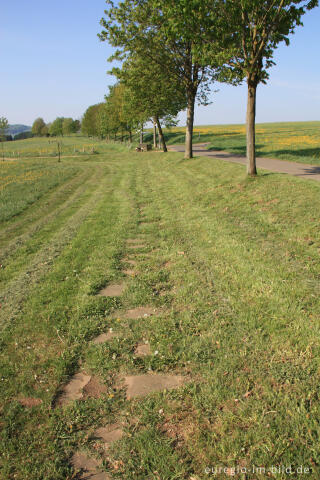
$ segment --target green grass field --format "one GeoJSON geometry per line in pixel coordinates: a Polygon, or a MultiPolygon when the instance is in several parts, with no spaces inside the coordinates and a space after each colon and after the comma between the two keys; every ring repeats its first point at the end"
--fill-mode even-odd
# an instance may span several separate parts
{"type": "MultiPolygon", "coordinates": [[[[0,151],[1,157],[3,153],[6,159],[18,158],[23,159],[23,158],[38,157],[44,158],[49,157],[58,157],[58,143],[59,141],[62,156],[72,156],[70,157],[85,156],[110,151],[113,144],[119,152],[119,143],[112,142],[108,142],[91,137],[86,137],[79,135],[69,135],[71,136],[55,137],[50,138],[44,137],[34,137],[29,139],[6,142],[3,142],[3,150],[0,151]]],[[[131,147],[123,143],[120,150],[127,151],[131,147]]]]}
{"type": "Polygon", "coordinates": [[[109,450],[102,466],[111,478],[129,480],[200,480],[210,478],[229,478],[234,467],[249,469],[236,478],[253,480],[263,478],[288,479],[288,474],[269,471],[274,465],[310,468],[309,475],[292,474],[291,478],[320,478],[319,432],[320,314],[319,288],[320,248],[319,183],[268,172],[247,180],[244,167],[219,161],[211,162],[203,157],[185,161],[180,153],[139,153],[104,143],[102,153],[65,158],[27,158],[0,162],[1,184],[0,281],[1,285],[0,312],[1,347],[0,368],[0,480],[69,480],[77,478],[69,462],[74,451],[81,449],[100,459],[101,451],[90,435],[98,426],[117,421],[124,423],[124,437],[109,450]],[[116,388],[119,375],[151,372],[179,373],[191,380],[181,388],[126,401],[125,392],[116,388]],[[54,408],[54,401],[61,386],[79,369],[98,376],[107,389],[103,394],[54,408]],[[155,306],[159,314],[147,318],[120,321],[113,313],[144,305],[155,306]],[[123,296],[106,298],[95,295],[102,286],[121,282],[127,284],[123,296]],[[90,343],[95,336],[112,328],[119,336],[101,346],[90,343]],[[137,343],[148,340],[152,354],[140,359],[133,354],[137,343]],[[124,276],[128,256],[137,262],[135,276],[124,276]],[[144,246],[134,250],[127,245],[127,239],[140,239],[144,246]],[[205,469],[230,468],[226,474],[208,475],[205,469]],[[30,408],[23,406],[30,397],[40,403],[30,408]],[[249,471],[260,466],[260,474],[249,471]]]}
{"type": "MultiPolygon", "coordinates": [[[[290,161],[320,165],[320,122],[302,122],[300,123],[276,123],[258,124],[256,139],[257,156],[267,157],[290,161]]],[[[244,155],[246,154],[246,137],[244,125],[219,125],[215,126],[196,126],[194,130],[194,142],[209,142],[208,148],[214,150],[225,150],[234,153],[244,155]]],[[[169,143],[179,144],[184,142],[185,129],[180,127],[166,132],[169,143]]]]}

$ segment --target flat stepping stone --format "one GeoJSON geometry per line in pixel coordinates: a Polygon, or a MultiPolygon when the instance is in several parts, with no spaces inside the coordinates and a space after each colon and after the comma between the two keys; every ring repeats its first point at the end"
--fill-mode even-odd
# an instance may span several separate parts
{"type": "Polygon", "coordinates": [[[129,245],[131,249],[138,249],[145,248],[145,244],[135,244],[133,245],[129,245]]]}
{"type": "Polygon", "coordinates": [[[125,311],[124,317],[127,319],[133,319],[146,318],[156,314],[156,310],[152,307],[136,307],[138,308],[130,309],[126,312],[125,311]]]}
{"type": "Polygon", "coordinates": [[[123,435],[123,431],[121,425],[117,424],[111,424],[104,427],[101,427],[94,431],[94,437],[100,440],[104,443],[104,448],[107,450],[113,442],[115,442],[121,439],[123,435]]]}
{"type": "Polygon", "coordinates": [[[142,239],[127,239],[127,244],[129,245],[133,245],[140,244],[142,241],[142,239]]]}
{"type": "Polygon", "coordinates": [[[97,345],[105,343],[111,340],[116,337],[117,337],[116,333],[110,331],[106,333],[103,333],[93,339],[92,342],[93,343],[97,345]]]}
{"type": "Polygon", "coordinates": [[[126,398],[129,400],[136,397],[147,396],[148,394],[165,390],[169,390],[177,388],[181,386],[186,382],[186,378],[182,376],[178,375],[152,374],[145,374],[141,375],[126,376],[124,379],[124,383],[127,389],[126,394],[126,398]]]}
{"type": "Polygon", "coordinates": [[[18,401],[23,407],[30,408],[41,405],[43,403],[41,399],[40,398],[30,397],[25,397],[18,399],[18,401]]]}
{"type": "Polygon", "coordinates": [[[94,376],[93,376],[88,383],[84,386],[83,391],[83,396],[87,398],[95,398],[97,399],[104,395],[108,392],[108,390],[105,384],[101,383],[101,382],[98,377],[94,376]]]}
{"type": "Polygon", "coordinates": [[[98,294],[100,296],[110,297],[121,296],[124,290],[125,286],[124,284],[116,284],[112,285],[109,285],[100,291],[98,294]]]}
{"type": "Polygon", "coordinates": [[[124,271],[123,269],[123,273],[128,276],[135,276],[136,274],[137,273],[133,270],[129,269],[125,269],[124,271]]]}
{"type": "Polygon", "coordinates": [[[83,396],[83,389],[90,381],[92,377],[82,372],[79,372],[74,375],[68,383],[64,386],[60,395],[56,403],[57,405],[61,406],[69,404],[73,401],[81,399],[83,396]]]}
{"type": "Polygon", "coordinates": [[[127,263],[132,266],[136,266],[137,265],[137,261],[133,260],[134,259],[129,259],[125,258],[124,261],[126,263],[127,263]]]}
{"type": "Polygon", "coordinates": [[[81,473],[77,478],[81,480],[111,480],[108,474],[104,472],[101,472],[100,468],[102,463],[95,459],[82,452],[75,452],[71,460],[71,464],[76,471],[81,473]]]}
{"type": "Polygon", "coordinates": [[[151,351],[150,346],[149,344],[138,344],[134,352],[135,356],[139,357],[143,357],[151,355],[151,351]]]}

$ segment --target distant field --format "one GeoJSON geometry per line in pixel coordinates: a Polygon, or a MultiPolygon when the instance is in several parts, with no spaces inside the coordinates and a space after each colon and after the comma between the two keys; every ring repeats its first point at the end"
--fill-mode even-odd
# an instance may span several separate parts
{"type": "MultiPolygon", "coordinates": [[[[256,137],[257,155],[261,156],[317,165],[320,165],[320,122],[302,122],[300,123],[280,123],[258,124],[256,137]]],[[[58,156],[57,141],[61,144],[62,156],[80,156],[106,152],[113,148],[119,149],[119,143],[111,143],[95,138],[90,138],[78,135],[49,139],[51,138],[35,138],[10,142],[4,142],[4,154],[6,158],[58,156]]],[[[193,142],[209,142],[208,148],[214,150],[223,150],[242,155],[246,155],[246,138],[244,125],[215,125],[211,126],[195,126],[193,142]]],[[[165,131],[165,136],[168,144],[182,144],[185,140],[185,127],[178,127],[165,131]]],[[[144,137],[146,142],[152,143],[152,134],[149,129],[144,137]]],[[[124,152],[131,148],[128,143],[124,142],[121,147],[124,152]]],[[[137,137],[133,139],[136,145],[139,141],[137,137]]]]}
{"type": "Polygon", "coordinates": [[[320,319],[319,273],[320,269],[319,183],[269,172],[247,179],[244,166],[221,161],[209,162],[204,156],[184,161],[182,153],[139,153],[124,151],[128,147],[104,144],[104,153],[65,158],[59,164],[56,158],[35,158],[1,161],[0,276],[0,480],[74,480],[79,477],[71,464],[72,455],[79,450],[103,462],[102,469],[114,480],[207,480],[206,468],[262,467],[269,473],[245,475],[246,480],[265,478],[287,480],[286,473],[274,474],[267,469],[280,465],[311,468],[310,480],[320,478],[319,427],[320,319]],[[128,400],[118,381],[125,375],[150,375],[154,373],[183,375],[186,385],[128,400]],[[54,403],[62,387],[79,370],[95,377],[98,387],[62,408],[54,403]],[[123,425],[123,437],[106,451],[94,433],[95,429],[116,423],[123,425]],[[103,286],[122,283],[124,289],[121,297],[96,296],[103,286]],[[145,306],[157,310],[155,315],[128,319],[127,310],[145,306]],[[112,328],[113,337],[100,345],[91,340],[112,328]],[[149,345],[149,352],[138,357],[136,347],[149,345]]]}
{"type": "MultiPolygon", "coordinates": [[[[62,155],[67,156],[76,156],[100,153],[111,150],[113,143],[108,142],[95,138],[90,138],[78,135],[51,138],[43,137],[36,137],[28,139],[8,142],[3,142],[4,152],[4,156],[7,158],[32,157],[43,157],[47,156],[52,157],[58,156],[58,142],[59,142],[62,155]]],[[[123,146],[123,150],[126,150],[126,145],[124,142],[123,146]]],[[[2,156],[2,150],[0,150],[0,159],[2,156]]],[[[119,145],[117,144],[117,150],[119,150],[119,145]]]]}
{"type": "MultiPolygon", "coordinates": [[[[277,123],[257,124],[256,137],[257,155],[291,161],[320,165],[320,122],[303,122],[299,123],[277,123]]],[[[215,126],[197,126],[194,130],[194,142],[210,142],[209,148],[215,150],[224,150],[242,155],[246,155],[246,138],[244,125],[220,125],[215,126]]],[[[185,129],[181,127],[166,131],[167,143],[176,144],[184,142],[185,129]]]]}

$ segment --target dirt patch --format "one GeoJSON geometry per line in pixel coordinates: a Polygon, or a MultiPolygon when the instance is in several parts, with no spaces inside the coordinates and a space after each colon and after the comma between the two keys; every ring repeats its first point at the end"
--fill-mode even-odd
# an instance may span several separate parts
{"type": "Polygon", "coordinates": [[[104,472],[101,472],[100,468],[102,463],[82,452],[76,452],[72,457],[71,461],[71,465],[72,465],[76,472],[80,472],[80,476],[78,476],[79,480],[109,480],[110,478],[108,474],[104,472]]]}
{"type": "Polygon", "coordinates": [[[17,400],[23,406],[27,408],[31,408],[37,406],[38,406],[43,403],[41,399],[40,398],[28,397],[24,397],[17,400]]]}
{"type": "Polygon", "coordinates": [[[125,311],[124,318],[129,319],[133,319],[146,318],[156,314],[158,312],[152,307],[136,307],[138,308],[131,309],[126,312],[125,311]]]}
{"type": "Polygon", "coordinates": [[[144,357],[150,355],[151,355],[151,351],[150,346],[149,344],[138,344],[134,352],[135,356],[140,357],[144,357]]]}
{"type": "Polygon", "coordinates": [[[125,287],[124,284],[116,284],[112,285],[109,285],[100,291],[98,294],[100,296],[110,297],[121,296],[123,292],[125,287]]]}
{"type": "Polygon", "coordinates": [[[98,377],[93,376],[88,383],[84,386],[83,391],[83,397],[86,398],[95,398],[97,399],[106,394],[108,390],[106,386],[102,383],[101,382],[98,377]]]}
{"type": "Polygon", "coordinates": [[[127,390],[126,395],[128,400],[136,397],[145,396],[151,393],[157,392],[165,390],[169,390],[177,388],[181,386],[188,380],[184,377],[179,375],[151,374],[144,374],[140,375],[126,376],[124,379],[124,383],[127,390]]]}
{"type": "Polygon", "coordinates": [[[101,427],[97,429],[94,433],[94,437],[99,440],[101,440],[104,444],[104,449],[108,449],[111,444],[121,439],[123,435],[123,433],[122,426],[118,424],[111,424],[104,427],[101,427]]]}
{"type": "Polygon", "coordinates": [[[70,403],[83,397],[83,390],[86,385],[91,381],[91,377],[83,372],[79,372],[74,375],[69,382],[63,388],[60,395],[57,400],[56,405],[61,406],[66,405],[70,403]]]}
{"type": "Polygon", "coordinates": [[[114,332],[110,331],[106,333],[103,333],[93,339],[92,342],[97,345],[100,344],[102,344],[111,340],[117,336],[114,332]]]}

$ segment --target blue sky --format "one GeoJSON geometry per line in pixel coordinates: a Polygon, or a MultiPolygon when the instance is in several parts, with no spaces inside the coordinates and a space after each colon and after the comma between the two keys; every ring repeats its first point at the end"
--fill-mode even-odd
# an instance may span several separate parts
{"type": "MultiPolygon", "coordinates": [[[[11,124],[18,123],[31,124],[36,117],[41,116],[48,122],[59,116],[71,116],[79,119],[88,106],[103,100],[104,95],[114,80],[105,73],[111,67],[106,62],[112,51],[105,42],[101,43],[97,37],[100,27],[99,22],[105,8],[105,0],[56,0],[51,2],[40,0],[11,0],[0,7],[1,22],[0,39],[0,89],[1,93],[0,116],[6,116],[11,124]]],[[[275,57],[277,65],[271,69],[269,85],[259,87],[257,113],[257,122],[320,120],[320,67],[319,56],[320,34],[320,9],[318,8],[305,15],[303,28],[299,28],[292,38],[290,47],[281,46],[277,51],[275,57]]],[[[245,119],[246,99],[246,86],[234,87],[219,84],[219,92],[212,96],[213,103],[207,107],[196,107],[195,124],[243,123],[245,119]]],[[[181,112],[180,119],[182,125],[185,120],[185,114],[181,112]]]]}

